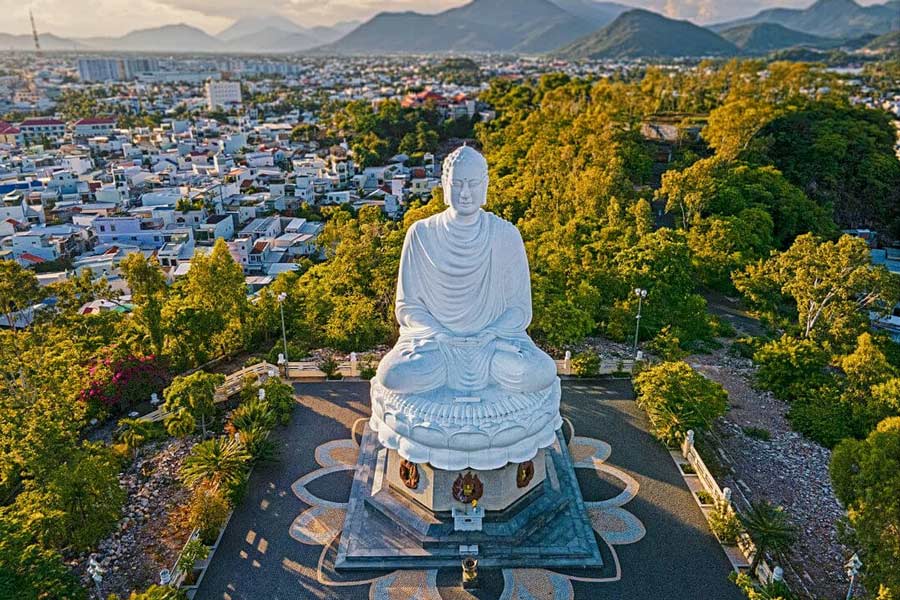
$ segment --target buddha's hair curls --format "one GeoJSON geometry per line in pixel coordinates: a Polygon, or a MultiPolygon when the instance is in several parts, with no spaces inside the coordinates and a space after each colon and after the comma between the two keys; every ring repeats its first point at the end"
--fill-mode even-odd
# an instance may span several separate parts
{"type": "Polygon", "coordinates": [[[445,187],[450,183],[449,177],[450,173],[456,165],[465,162],[472,161],[476,162],[486,175],[488,171],[487,162],[483,155],[473,148],[463,145],[451,152],[444,160],[442,170],[442,182],[445,187]]]}

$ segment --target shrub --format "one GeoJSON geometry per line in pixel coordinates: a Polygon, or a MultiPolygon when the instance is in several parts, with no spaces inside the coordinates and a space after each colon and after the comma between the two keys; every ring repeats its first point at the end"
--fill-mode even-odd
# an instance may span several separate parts
{"type": "Polygon", "coordinates": [[[184,408],[179,409],[167,415],[164,422],[167,433],[174,437],[186,437],[192,434],[196,429],[197,425],[195,419],[188,409],[184,408]]]}
{"type": "Polygon", "coordinates": [[[731,322],[721,317],[710,315],[710,324],[713,336],[723,338],[731,338],[735,337],[737,332],[731,322]]]}
{"type": "Polygon", "coordinates": [[[296,402],[294,394],[294,388],[289,384],[283,382],[280,378],[274,377],[270,377],[261,386],[266,392],[266,400],[270,406],[278,422],[286,426],[290,421],[296,402]]]}
{"type": "Polygon", "coordinates": [[[372,359],[368,358],[363,361],[359,371],[359,375],[360,379],[365,380],[371,380],[375,376],[377,371],[377,367],[372,359]]]}
{"type": "Polygon", "coordinates": [[[691,475],[696,474],[696,470],[692,464],[688,463],[679,463],[679,467],[682,473],[691,475]]]}
{"type": "Polygon", "coordinates": [[[121,445],[121,449],[124,453],[131,454],[133,458],[141,446],[150,441],[163,438],[166,432],[161,422],[152,422],[129,418],[120,420],[118,424],[120,430],[116,436],[121,445]]]}
{"type": "Polygon", "coordinates": [[[699,490],[696,495],[701,504],[707,505],[714,504],[715,500],[714,496],[706,490],[699,490]]]}
{"type": "Polygon", "coordinates": [[[733,341],[730,347],[730,354],[747,359],[752,359],[759,346],[755,338],[749,337],[742,337],[733,341]]]}
{"type": "MultiPolygon", "coordinates": [[[[133,591],[129,596],[127,600],[186,600],[187,596],[184,590],[180,590],[169,586],[151,585],[146,591],[142,592],[133,591]]],[[[106,600],[121,600],[117,595],[111,594],[106,600]]]]}
{"type": "MultiPolygon", "coordinates": [[[[292,362],[298,361],[308,357],[310,348],[308,344],[297,342],[293,340],[289,340],[288,345],[288,360],[292,362]]],[[[280,341],[272,347],[266,357],[267,361],[273,365],[277,364],[279,354],[284,354],[284,345],[280,341]]]]}
{"type": "Polygon", "coordinates": [[[780,339],[765,344],[754,354],[754,360],[758,364],[757,381],[761,388],[771,391],[780,399],[791,401],[807,387],[821,383],[826,376],[824,370],[829,362],[829,355],[809,339],[797,339],[785,334],[780,339]]]}
{"type": "Polygon", "coordinates": [[[115,413],[121,413],[137,403],[148,400],[152,393],[162,391],[169,382],[169,373],[154,356],[141,356],[130,355],[120,358],[106,357],[96,362],[89,370],[90,378],[87,385],[79,394],[79,400],[96,409],[110,410],[115,413]]]}
{"type": "Polygon", "coordinates": [[[709,528],[723,545],[735,545],[739,537],[744,531],[739,518],[726,502],[722,501],[717,501],[714,509],[708,515],[709,528]]]}
{"type": "Polygon", "coordinates": [[[210,548],[197,539],[192,539],[185,545],[179,558],[177,564],[178,569],[185,574],[186,581],[189,585],[194,582],[194,565],[199,561],[208,558],[210,548]]]}
{"type": "Polygon", "coordinates": [[[638,405],[648,413],[654,435],[663,442],[669,444],[677,444],[682,440],[687,431],[692,429],[698,432],[709,430],[713,420],[724,414],[727,407],[727,394],[721,385],[702,376],[684,362],[667,362],[655,365],[641,372],[634,380],[638,405]]]}
{"type": "Polygon", "coordinates": [[[751,426],[747,427],[742,427],[742,431],[747,437],[758,440],[763,441],[771,441],[771,433],[766,428],[751,426]]]}
{"type": "Polygon", "coordinates": [[[216,541],[220,530],[228,516],[231,509],[229,502],[216,487],[208,485],[201,485],[193,490],[188,509],[188,524],[193,529],[198,529],[200,538],[204,544],[211,545],[216,541]]]}
{"type": "Polygon", "coordinates": [[[806,391],[792,403],[787,415],[793,429],[828,448],[832,447],[845,438],[853,436],[853,413],[850,406],[840,401],[839,392],[833,385],[823,385],[806,391]]]}
{"type": "Polygon", "coordinates": [[[599,375],[600,367],[600,357],[596,352],[590,351],[575,354],[571,361],[571,369],[573,374],[579,377],[595,377],[599,375]]]}
{"type": "Polygon", "coordinates": [[[320,362],[318,366],[319,368],[325,375],[327,380],[338,380],[343,378],[339,371],[339,363],[332,357],[328,357],[320,362]]]}
{"type": "Polygon", "coordinates": [[[792,593],[784,582],[774,582],[764,585],[758,585],[747,573],[733,573],[728,576],[744,593],[749,600],[798,600],[798,596],[792,593]]]}
{"type": "Polygon", "coordinates": [[[190,488],[194,488],[200,485],[222,485],[232,500],[232,492],[239,489],[243,485],[251,458],[243,446],[231,438],[220,437],[197,444],[185,459],[180,474],[183,482],[190,488]]]}
{"type": "Polygon", "coordinates": [[[667,325],[646,345],[649,351],[667,361],[680,360],[688,354],[681,348],[679,338],[676,336],[671,327],[667,325]]]}
{"type": "Polygon", "coordinates": [[[796,535],[796,528],[790,521],[786,513],[782,507],[774,505],[767,501],[757,501],[752,503],[748,511],[739,516],[740,521],[753,541],[757,550],[750,567],[750,572],[755,572],[762,557],[770,552],[777,556],[782,556],[794,542],[796,535]]]}

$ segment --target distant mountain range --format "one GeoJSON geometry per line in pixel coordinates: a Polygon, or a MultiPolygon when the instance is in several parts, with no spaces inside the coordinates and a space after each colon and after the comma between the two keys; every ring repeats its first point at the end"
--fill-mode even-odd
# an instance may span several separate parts
{"type": "Polygon", "coordinates": [[[879,35],[900,27],[900,0],[892,0],[882,5],[861,6],[853,0],[819,0],[805,9],[791,9],[777,8],[765,10],[751,17],[710,26],[713,31],[721,32],[737,26],[764,23],[774,23],[793,30],[824,37],[850,39],[869,34],[879,35]]]}
{"type": "MultiPolygon", "coordinates": [[[[793,48],[861,48],[879,36],[900,29],[900,0],[891,0],[881,5],[861,6],[853,0],[818,0],[806,9],[767,9],[751,17],[705,27],[612,2],[589,0],[472,0],[467,4],[432,15],[414,12],[382,12],[363,23],[347,22],[328,27],[304,27],[278,15],[240,19],[215,36],[183,23],[133,31],[123,36],[68,39],[48,34],[40,35],[42,49],[55,50],[150,52],[267,53],[363,54],[396,53],[457,53],[480,52],[537,54],[548,53],[570,58],[612,58],[757,55],[793,48]]],[[[0,49],[33,50],[31,35],[0,34],[0,49]]],[[[896,48],[896,37],[887,37],[886,48],[896,48]]]]}
{"type": "Polygon", "coordinates": [[[653,12],[637,9],[622,14],[609,25],[562,48],[558,53],[561,57],[572,59],[616,59],[646,57],[713,56],[727,56],[741,53],[735,45],[709,30],[686,21],[669,19],[653,12]]]}
{"type": "Polygon", "coordinates": [[[808,46],[821,47],[834,44],[834,40],[789,29],[779,24],[763,22],[736,26],[720,32],[721,37],[727,40],[744,52],[750,54],[764,54],[771,51],[798,46],[808,46]]]}
{"type": "MultiPolygon", "coordinates": [[[[322,26],[306,28],[278,15],[241,19],[217,35],[213,36],[195,27],[183,23],[152,28],[136,30],[119,37],[97,37],[68,39],[49,34],[40,34],[39,39],[43,50],[84,50],[132,52],[193,52],[216,53],[233,52],[256,53],[283,53],[303,51],[332,42],[346,34],[360,24],[356,21],[342,22],[329,27],[322,26]]],[[[16,35],[0,33],[0,50],[33,50],[32,35],[16,35]]]]}
{"type": "Polygon", "coordinates": [[[629,7],[621,5],[580,0],[474,0],[468,4],[435,14],[423,14],[414,12],[380,13],[342,38],[317,50],[323,53],[351,54],[372,53],[496,52],[543,53],[559,47],[606,24],[629,7]]]}
{"type": "Polygon", "coordinates": [[[340,54],[463,52],[508,52],[531,53],[551,52],[569,58],[609,58],[755,55],[796,46],[835,47],[852,38],[880,34],[900,26],[900,0],[890,0],[887,4],[864,7],[851,0],[819,0],[806,9],[770,9],[749,18],[708,28],[619,4],[586,0],[473,0],[469,4],[433,15],[412,12],[381,13],[337,41],[314,50],[321,53],[340,54]]]}

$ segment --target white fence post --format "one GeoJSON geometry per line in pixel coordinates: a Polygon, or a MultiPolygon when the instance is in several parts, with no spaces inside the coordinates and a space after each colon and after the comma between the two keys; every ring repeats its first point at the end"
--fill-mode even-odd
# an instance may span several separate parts
{"type": "Polygon", "coordinates": [[[689,455],[694,445],[694,430],[688,430],[682,445],[682,454],[684,458],[689,458],[689,455]]]}

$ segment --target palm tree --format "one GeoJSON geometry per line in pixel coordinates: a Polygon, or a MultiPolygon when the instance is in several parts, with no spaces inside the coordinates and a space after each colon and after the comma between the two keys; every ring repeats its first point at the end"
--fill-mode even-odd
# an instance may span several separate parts
{"type": "Polygon", "coordinates": [[[788,516],[782,507],[773,505],[767,501],[752,502],[750,509],[744,514],[738,515],[756,547],[756,551],[749,572],[754,573],[760,561],[765,554],[770,552],[778,556],[787,551],[794,541],[796,533],[796,527],[789,521],[788,516]]]}
{"type": "Polygon", "coordinates": [[[241,444],[231,438],[219,437],[201,443],[195,446],[191,453],[185,460],[181,470],[181,478],[186,485],[193,488],[200,484],[222,485],[229,490],[240,483],[245,475],[251,457],[241,444]]]}
{"type": "Polygon", "coordinates": [[[257,427],[268,430],[274,427],[275,421],[275,416],[267,399],[252,398],[246,401],[237,408],[232,415],[232,423],[237,430],[243,431],[257,427]]]}
{"type": "Polygon", "coordinates": [[[128,428],[121,434],[120,439],[123,444],[125,449],[132,457],[132,459],[136,458],[138,449],[145,440],[145,437],[138,432],[135,428],[128,428]]]}
{"type": "Polygon", "coordinates": [[[263,427],[259,425],[254,425],[248,428],[241,429],[239,433],[240,444],[250,455],[255,462],[269,462],[273,461],[277,458],[278,452],[277,446],[272,441],[268,439],[269,429],[263,427]]]}

